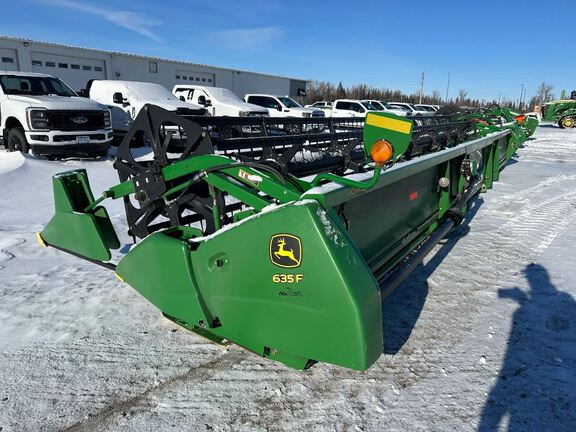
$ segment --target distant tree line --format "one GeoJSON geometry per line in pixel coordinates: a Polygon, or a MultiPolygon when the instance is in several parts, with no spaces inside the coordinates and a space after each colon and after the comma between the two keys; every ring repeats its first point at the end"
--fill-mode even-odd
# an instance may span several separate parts
{"type": "MultiPolygon", "coordinates": [[[[360,84],[344,87],[341,82],[336,85],[326,81],[309,81],[305,97],[299,98],[302,103],[309,104],[319,101],[332,101],[345,98],[361,100],[365,99],[414,103],[419,103],[419,93],[408,94],[398,90],[374,87],[364,84],[360,84]]],[[[519,109],[519,100],[512,100],[505,98],[498,100],[477,99],[469,97],[467,89],[459,89],[457,97],[446,100],[442,97],[440,91],[435,90],[430,94],[422,96],[422,103],[443,105],[452,104],[475,107],[484,106],[495,104],[513,109],[519,109]]],[[[542,82],[539,86],[535,96],[528,101],[522,101],[524,110],[532,110],[535,106],[554,99],[552,85],[542,82]]]]}

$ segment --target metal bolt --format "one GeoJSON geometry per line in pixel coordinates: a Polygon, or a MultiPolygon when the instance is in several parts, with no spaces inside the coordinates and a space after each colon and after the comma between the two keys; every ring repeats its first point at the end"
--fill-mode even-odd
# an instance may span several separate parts
{"type": "Polygon", "coordinates": [[[278,353],[279,352],[275,349],[272,349],[271,354],[273,355],[277,355],[278,353]]]}
{"type": "Polygon", "coordinates": [[[441,188],[446,188],[450,185],[450,181],[449,179],[445,177],[441,177],[438,183],[441,188]]]}
{"type": "Polygon", "coordinates": [[[202,138],[205,138],[207,135],[205,131],[204,130],[201,134],[202,138]]]}
{"type": "Polygon", "coordinates": [[[135,199],[142,202],[147,200],[147,196],[146,192],[142,191],[138,191],[140,192],[135,193],[134,198],[135,196],[135,199]]]}

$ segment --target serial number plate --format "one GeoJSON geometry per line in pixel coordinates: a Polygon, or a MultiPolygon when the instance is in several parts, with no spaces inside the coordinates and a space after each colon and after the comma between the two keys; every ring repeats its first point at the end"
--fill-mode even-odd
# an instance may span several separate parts
{"type": "Polygon", "coordinates": [[[88,136],[77,136],[76,139],[76,143],[79,144],[88,144],[90,141],[90,137],[88,136]]]}

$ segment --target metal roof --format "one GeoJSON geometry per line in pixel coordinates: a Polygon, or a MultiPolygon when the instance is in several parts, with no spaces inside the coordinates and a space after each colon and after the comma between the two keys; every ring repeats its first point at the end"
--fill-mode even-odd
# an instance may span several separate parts
{"type": "Polygon", "coordinates": [[[61,47],[84,50],[104,54],[126,56],[141,59],[174,63],[191,66],[210,68],[234,72],[238,72],[277,78],[294,80],[306,82],[310,80],[273,74],[257,72],[225,67],[209,65],[178,60],[174,60],[158,57],[148,56],[115,51],[104,50],[65,44],[61,44],[45,41],[23,38],[0,34],[0,39],[6,39],[14,41],[24,42],[48,45],[48,46],[61,47]]]}
{"type": "Polygon", "coordinates": [[[3,76],[13,76],[34,77],[49,77],[54,78],[54,76],[49,74],[41,73],[30,72],[12,71],[0,71],[0,75],[3,76]]]}

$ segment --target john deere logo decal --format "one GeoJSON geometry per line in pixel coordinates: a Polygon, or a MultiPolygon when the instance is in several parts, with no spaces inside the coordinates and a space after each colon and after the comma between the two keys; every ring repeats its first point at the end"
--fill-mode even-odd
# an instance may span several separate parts
{"type": "Polygon", "coordinates": [[[302,250],[301,241],[298,237],[288,234],[277,234],[271,237],[269,249],[270,257],[272,263],[280,267],[287,268],[294,268],[300,266],[302,257],[302,250]]]}

